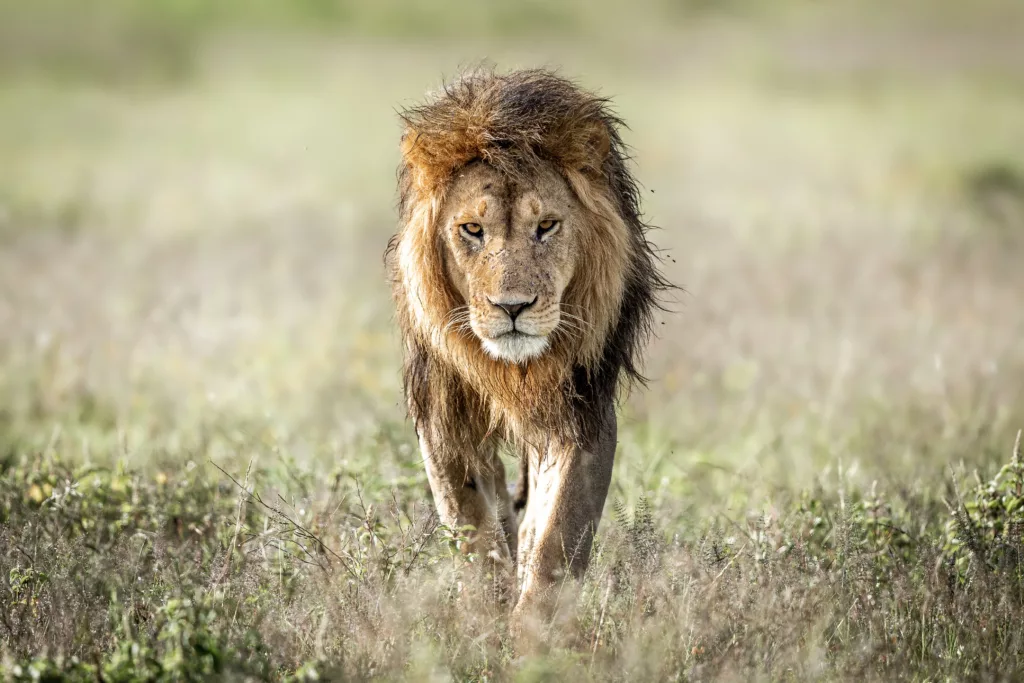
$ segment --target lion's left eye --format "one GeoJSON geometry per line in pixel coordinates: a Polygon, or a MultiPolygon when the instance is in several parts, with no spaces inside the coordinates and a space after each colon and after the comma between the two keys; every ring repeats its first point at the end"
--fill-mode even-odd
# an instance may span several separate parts
{"type": "Polygon", "coordinates": [[[482,238],[483,232],[482,226],[476,223],[464,223],[459,226],[465,235],[475,238],[482,238]]]}
{"type": "Polygon", "coordinates": [[[553,233],[559,226],[560,222],[552,219],[548,219],[540,222],[537,227],[537,238],[542,239],[553,233]]]}

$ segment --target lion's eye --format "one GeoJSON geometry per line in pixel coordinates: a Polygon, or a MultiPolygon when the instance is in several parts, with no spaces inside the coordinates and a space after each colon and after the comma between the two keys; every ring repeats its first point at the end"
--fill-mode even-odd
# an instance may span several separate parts
{"type": "Polygon", "coordinates": [[[542,239],[551,234],[557,229],[560,224],[559,221],[553,219],[549,219],[540,222],[537,227],[537,235],[538,239],[542,239]]]}
{"type": "Polygon", "coordinates": [[[479,224],[473,223],[465,223],[460,225],[460,229],[464,232],[463,233],[474,238],[480,238],[483,233],[483,228],[479,224]]]}

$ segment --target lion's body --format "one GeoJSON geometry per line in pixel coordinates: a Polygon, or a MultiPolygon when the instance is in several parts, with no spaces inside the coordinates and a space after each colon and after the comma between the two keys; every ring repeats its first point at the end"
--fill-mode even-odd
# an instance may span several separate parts
{"type": "Polygon", "coordinates": [[[468,74],[418,108],[406,111],[400,184],[401,229],[387,250],[398,316],[405,346],[405,387],[438,510],[446,524],[476,526],[475,546],[503,563],[518,557],[521,609],[558,575],[565,560],[577,572],[586,566],[591,541],[607,492],[615,446],[614,402],[621,382],[639,378],[637,358],[648,334],[657,291],[665,286],[639,214],[637,188],[627,169],[617,119],[608,112],[605,101],[546,71],[522,71],[501,75],[486,71],[468,74]],[[529,496],[519,531],[496,450],[500,439],[514,444],[528,473],[529,496]]]}

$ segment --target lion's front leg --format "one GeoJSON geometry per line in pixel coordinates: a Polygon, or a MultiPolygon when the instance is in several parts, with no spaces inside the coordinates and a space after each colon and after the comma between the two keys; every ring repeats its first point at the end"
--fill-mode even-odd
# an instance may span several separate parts
{"type": "Polygon", "coordinates": [[[518,619],[541,611],[551,603],[553,589],[567,573],[574,577],[582,576],[589,562],[593,538],[600,520],[610,483],[616,443],[616,421],[613,408],[609,407],[607,416],[599,435],[589,447],[581,449],[551,447],[531,453],[529,467],[529,495],[519,537],[518,572],[520,583],[520,596],[515,609],[518,619]]]}
{"type": "Polygon", "coordinates": [[[455,439],[445,442],[444,435],[434,430],[418,429],[420,448],[434,501],[441,522],[454,530],[469,526],[475,528],[464,538],[463,551],[486,557],[495,565],[502,577],[511,581],[512,556],[507,536],[516,530],[508,528],[511,506],[505,484],[505,477],[493,443],[488,441],[477,447],[471,447],[455,439]]]}
{"type": "Polygon", "coordinates": [[[503,464],[495,452],[493,457],[492,484],[496,501],[496,514],[503,530],[509,553],[510,559],[517,557],[518,535],[518,518],[514,500],[509,490],[503,464]]]}

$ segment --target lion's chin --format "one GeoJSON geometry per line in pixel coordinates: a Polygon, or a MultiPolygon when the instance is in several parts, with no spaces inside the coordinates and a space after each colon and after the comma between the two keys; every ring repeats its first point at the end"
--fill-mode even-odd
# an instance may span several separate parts
{"type": "Polygon", "coordinates": [[[548,339],[545,337],[515,332],[511,332],[496,338],[481,338],[482,345],[487,354],[496,359],[517,364],[524,363],[542,354],[548,347],[548,339]]]}

